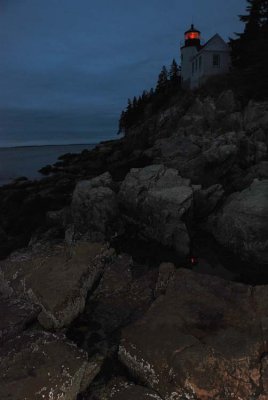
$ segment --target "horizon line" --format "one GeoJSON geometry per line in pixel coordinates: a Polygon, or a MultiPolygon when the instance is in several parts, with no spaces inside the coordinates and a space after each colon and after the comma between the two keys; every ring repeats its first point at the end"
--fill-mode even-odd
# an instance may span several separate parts
{"type": "Polygon", "coordinates": [[[99,143],[100,142],[89,142],[85,143],[67,143],[49,144],[32,144],[26,145],[28,144],[22,145],[24,144],[18,145],[11,145],[1,146],[0,144],[0,149],[20,148],[39,147],[46,147],[65,146],[70,146],[91,145],[95,145],[99,143]]]}

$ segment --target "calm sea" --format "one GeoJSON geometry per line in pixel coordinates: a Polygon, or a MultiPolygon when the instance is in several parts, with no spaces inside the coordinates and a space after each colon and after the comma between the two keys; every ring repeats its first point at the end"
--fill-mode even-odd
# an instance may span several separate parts
{"type": "Polygon", "coordinates": [[[55,163],[60,155],[68,153],[79,153],[84,149],[91,149],[95,146],[91,144],[84,144],[79,145],[61,145],[18,147],[4,148],[0,148],[0,186],[9,183],[14,179],[19,177],[24,176],[30,179],[43,177],[38,172],[39,169],[44,166],[55,163]]]}

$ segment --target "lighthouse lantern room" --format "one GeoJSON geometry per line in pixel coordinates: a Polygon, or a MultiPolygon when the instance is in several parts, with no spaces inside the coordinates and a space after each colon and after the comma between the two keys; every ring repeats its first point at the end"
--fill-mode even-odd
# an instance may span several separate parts
{"type": "Polygon", "coordinates": [[[185,35],[185,46],[200,46],[200,37],[201,35],[199,30],[195,29],[194,25],[192,24],[190,29],[189,30],[185,32],[184,37],[185,35]]]}
{"type": "Polygon", "coordinates": [[[221,75],[225,74],[229,71],[231,63],[230,54],[230,49],[227,43],[217,34],[216,34],[202,46],[201,41],[201,33],[192,24],[189,30],[184,33],[184,42],[180,49],[181,53],[181,72],[182,84],[184,88],[194,89],[206,81],[208,77],[215,75],[221,75]]]}

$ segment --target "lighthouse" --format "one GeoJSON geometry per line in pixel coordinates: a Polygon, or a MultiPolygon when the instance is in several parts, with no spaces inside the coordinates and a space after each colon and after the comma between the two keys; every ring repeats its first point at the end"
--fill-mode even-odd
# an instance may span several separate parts
{"type": "Polygon", "coordinates": [[[184,43],[181,49],[181,69],[182,83],[184,87],[191,87],[192,67],[192,61],[193,57],[197,54],[200,49],[201,45],[201,35],[200,31],[195,28],[193,24],[192,24],[190,29],[184,33],[184,43]]]}
{"type": "Polygon", "coordinates": [[[201,43],[201,32],[192,25],[184,34],[184,42],[180,49],[181,55],[181,70],[182,86],[185,88],[193,89],[198,87],[207,80],[209,76],[219,75],[219,80],[221,75],[228,73],[231,65],[230,50],[229,45],[223,40],[219,34],[216,34],[203,45],[201,43]]]}

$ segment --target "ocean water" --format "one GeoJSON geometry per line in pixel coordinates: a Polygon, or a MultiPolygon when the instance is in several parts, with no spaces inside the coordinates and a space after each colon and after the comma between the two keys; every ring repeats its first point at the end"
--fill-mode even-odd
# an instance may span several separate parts
{"type": "Polygon", "coordinates": [[[38,146],[18,147],[0,148],[0,186],[9,183],[14,179],[24,176],[30,179],[37,179],[42,177],[42,175],[38,173],[38,170],[46,165],[55,163],[60,155],[68,153],[79,153],[85,149],[91,149],[95,146],[91,144],[78,144],[73,145],[50,145],[38,146]]]}

